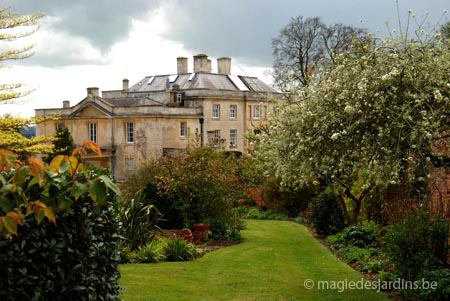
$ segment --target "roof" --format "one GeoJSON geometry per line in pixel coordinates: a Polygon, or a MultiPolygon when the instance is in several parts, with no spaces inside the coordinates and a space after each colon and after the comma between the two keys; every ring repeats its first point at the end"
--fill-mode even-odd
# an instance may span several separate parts
{"type": "Polygon", "coordinates": [[[111,98],[104,98],[104,100],[113,106],[160,106],[164,103],[148,97],[144,96],[139,98],[135,97],[111,98]]]}
{"type": "Polygon", "coordinates": [[[255,77],[241,76],[231,76],[222,74],[210,73],[187,73],[185,74],[173,74],[167,75],[147,76],[129,89],[130,92],[141,92],[164,91],[168,88],[171,89],[176,84],[178,85],[180,90],[199,89],[219,90],[238,91],[248,91],[261,92],[276,93],[277,91],[255,77]]]}

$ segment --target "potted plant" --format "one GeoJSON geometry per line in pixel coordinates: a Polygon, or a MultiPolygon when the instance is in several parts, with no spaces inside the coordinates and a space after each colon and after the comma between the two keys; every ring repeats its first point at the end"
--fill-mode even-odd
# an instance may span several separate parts
{"type": "Polygon", "coordinates": [[[176,237],[181,237],[188,242],[192,242],[194,238],[194,237],[191,232],[190,229],[183,229],[174,233],[176,237]]]}
{"type": "Polygon", "coordinates": [[[206,241],[207,239],[208,241],[208,234],[210,226],[210,224],[205,224],[201,223],[199,224],[195,224],[193,225],[194,229],[194,232],[201,232],[202,234],[202,240],[206,241]]]}

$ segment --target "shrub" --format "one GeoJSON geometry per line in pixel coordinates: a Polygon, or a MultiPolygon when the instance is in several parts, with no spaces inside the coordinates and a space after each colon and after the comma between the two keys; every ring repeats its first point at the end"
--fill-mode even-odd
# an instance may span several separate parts
{"type": "Polygon", "coordinates": [[[299,213],[304,211],[308,206],[309,201],[316,196],[317,189],[313,186],[295,187],[281,187],[281,181],[275,177],[267,177],[263,183],[261,190],[263,199],[268,209],[284,213],[291,217],[297,216],[299,213]]]}
{"type": "Polygon", "coordinates": [[[4,239],[0,241],[0,300],[112,300],[118,298],[120,288],[118,282],[120,275],[118,269],[118,264],[120,259],[118,249],[120,243],[117,211],[111,198],[104,207],[98,207],[89,200],[80,198],[72,207],[73,211],[56,213],[57,222],[56,226],[45,219],[39,225],[33,218],[28,217],[24,226],[20,227],[18,235],[10,241],[4,239]]]}
{"type": "Polygon", "coordinates": [[[361,262],[359,261],[367,262],[370,257],[376,255],[378,250],[374,249],[369,249],[352,246],[348,246],[340,249],[337,253],[344,258],[347,262],[352,263],[361,262]]]}
{"type": "Polygon", "coordinates": [[[212,219],[209,221],[211,233],[212,238],[217,239],[227,240],[234,241],[238,241],[242,239],[240,232],[244,227],[243,221],[241,215],[235,214],[234,211],[232,217],[226,221],[222,221],[218,218],[212,219]]]}
{"type": "Polygon", "coordinates": [[[334,235],[331,235],[327,237],[327,241],[331,246],[332,249],[338,249],[342,247],[346,246],[343,237],[343,233],[341,232],[338,233],[334,235]]]}
{"type": "Polygon", "coordinates": [[[383,270],[386,264],[386,263],[382,258],[376,257],[377,258],[370,259],[366,261],[360,261],[359,263],[362,271],[372,273],[377,273],[383,270]]]}
{"type": "Polygon", "coordinates": [[[383,249],[387,256],[395,266],[395,272],[405,279],[410,280],[415,280],[420,275],[421,271],[439,269],[448,266],[447,259],[449,248],[448,244],[449,230],[449,223],[447,219],[442,219],[438,217],[432,217],[428,212],[420,211],[417,213],[411,212],[407,217],[400,222],[389,227],[383,242],[383,249]]]}
{"type": "Polygon", "coordinates": [[[146,204],[154,204],[162,214],[164,220],[159,223],[160,227],[171,228],[191,228],[194,223],[206,223],[223,224],[216,229],[226,229],[231,232],[236,219],[231,210],[234,202],[245,197],[244,192],[244,183],[239,176],[240,168],[237,159],[232,156],[228,156],[212,148],[203,147],[194,149],[188,149],[186,153],[175,157],[164,157],[159,160],[149,162],[128,179],[122,186],[125,191],[125,200],[131,200],[140,191],[144,193],[146,204]]]}
{"type": "Polygon", "coordinates": [[[150,242],[141,247],[134,252],[130,254],[130,261],[138,263],[157,263],[163,261],[165,258],[165,249],[167,244],[166,240],[161,239],[157,238],[159,239],[154,239],[150,242]]]}
{"type": "Polygon", "coordinates": [[[182,238],[174,238],[169,240],[168,240],[166,245],[164,249],[166,257],[168,261],[187,261],[195,258],[198,253],[196,246],[192,244],[187,242],[182,238]]]}
{"type": "Polygon", "coordinates": [[[258,207],[253,207],[248,210],[248,211],[245,216],[245,218],[249,219],[270,220],[288,220],[288,218],[286,215],[279,213],[273,211],[268,209],[267,210],[263,210],[258,207]]]}
{"type": "Polygon", "coordinates": [[[89,149],[101,155],[101,151],[95,143],[88,142],[74,150],[74,156],[57,155],[48,166],[35,158],[30,158],[27,163],[15,161],[12,153],[0,149],[0,300],[114,300],[118,298],[120,288],[118,282],[120,275],[118,270],[120,242],[117,195],[119,191],[108,176],[88,173],[84,167],[80,155],[89,149]]]}
{"type": "Polygon", "coordinates": [[[161,231],[157,224],[161,218],[161,214],[154,205],[148,205],[145,199],[145,195],[141,193],[134,199],[132,199],[128,202],[122,204],[120,212],[121,228],[121,234],[125,240],[125,244],[129,246],[131,252],[152,239],[157,231],[161,231]]]}
{"type": "Polygon", "coordinates": [[[310,216],[312,224],[317,234],[322,235],[326,235],[333,234],[338,232],[344,228],[344,218],[337,198],[330,188],[327,188],[325,191],[312,200],[310,204],[311,210],[310,216]]]}
{"type": "Polygon", "coordinates": [[[299,224],[308,224],[308,223],[307,219],[306,219],[302,217],[298,217],[294,219],[294,223],[295,222],[299,224]]]}
{"type": "Polygon", "coordinates": [[[346,227],[342,232],[342,236],[340,236],[343,244],[347,245],[351,245],[359,247],[367,247],[371,246],[375,243],[377,238],[375,224],[374,222],[363,221],[357,224],[346,227]]]}
{"type": "Polygon", "coordinates": [[[426,271],[421,274],[420,279],[424,279],[430,283],[434,281],[438,284],[435,290],[430,288],[426,289],[422,289],[418,291],[419,295],[425,299],[430,300],[450,300],[450,268],[444,268],[428,271],[426,271]]]}

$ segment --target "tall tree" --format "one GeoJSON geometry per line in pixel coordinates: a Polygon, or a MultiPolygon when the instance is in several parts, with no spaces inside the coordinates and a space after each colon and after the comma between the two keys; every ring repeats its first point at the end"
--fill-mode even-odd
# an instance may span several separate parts
{"type": "Polygon", "coordinates": [[[310,79],[307,86],[295,91],[295,101],[285,101],[280,106],[280,114],[272,117],[267,129],[258,136],[255,153],[286,183],[303,184],[309,182],[327,182],[340,199],[343,212],[348,221],[356,222],[364,200],[375,187],[383,188],[391,184],[399,184],[406,180],[423,183],[437,179],[426,168],[423,176],[417,170],[423,170],[423,165],[438,167],[447,165],[450,142],[450,86],[448,82],[448,72],[450,68],[450,53],[446,44],[440,40],[426,44],[400,36],[399,38],[388,38],[377,42],[356,44],[350,51],[336,57],[335,66],[320,71],[320,75],[310,79]]]}
{"type": "Polygon", "coordinates": [[[336,55],[348,49],[352,44],[352,40],[356,38],[360,38],[364,36],[364,30],[342,24],[336,24],[332,26],[328,26],[321,21],[319,17],[309,18],[299,16],[291,19],[287,26],[281,30],[279,36],[272,40],[274,63],[273,73],[275,86],[283,91],[290,90],[290,84],[304,86],[308,86],[314,74],[316,75],[322,64],[334,63],[336,55]]]}
{"type": "Polygon", "coordinates": [[[56,155],[66,155],[70,156],[75,148],[76,146],[74,142],[71,134],[67,127],[63,126],[62,126],[57,129],[53,143],[54,147],[52,152],[45,160],[49,163],[56,155]]]}
{"type": "MultiPolygon", "coordinates": [[[[13,13],[7,8],[0,8],[0,42],[5,50],[0,51],[0,68],[6,68],[5,61],[16,60],[27,58],[33,54],[31,51],[34,45],[25,46],[21,48],[7,47],[8,42],[12,42],[18,39],[26,37],[34,33],[37,29],[38,20],[44,15],[40,14],[35,14],[20,16],[13,13]]],[[[22,155],[51,151],[52,145],[47,143],[48,139],[44,137],[34,137],[29,139],[24,137],[20,134],[19,130],[33,123],[40,121],[40,119],[32,118],[15,118],[10,115],[0,116],[0,148],[8,149],[22,155]]],[[[0,104],[10,103],[30,93],[30,91],[19,90],[24,86],[20,83],[0,83],[0,104]]]]}

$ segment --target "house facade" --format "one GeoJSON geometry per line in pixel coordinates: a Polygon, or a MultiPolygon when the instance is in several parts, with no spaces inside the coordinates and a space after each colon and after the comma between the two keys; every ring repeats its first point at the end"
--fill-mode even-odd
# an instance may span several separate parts
{"type": "Polygon", "coordinates": [[[86,155],[85,160],[89,163],[99,167],[109,167],[118,181],[123,180],[147,160],[184,151],[188,146],[201,145],[219,145],[228,151],[247,152],[250,148],[244,134],[251,132],[257,132],[259,127],[266,121],[268,114],[275,111],[274,100],[281,95],[256,77],[231,75],[231,59],[227,57],[217,59],[217,73],[211,73],[211,60],[204,54],[194,56],[193,72],[188,72],[188,59],[184,57],[177,57],[177,74],[148,76],[130,87],[128,80],[124,79],[120,90],[103,91],[100,96],[99,88],[88,88],[86,97],[73,107],[68,101],[64,101],[62,108],[36,109],[36,116],[60,115],[61,119],[42,122],[37,125],[36,134],[53,136],[59,126],[66,126],[71,133],[76,144],[81,144],[86,141],[95,141],[102,149],[104,154],[101,158],[94,155],[86,155]]]}

